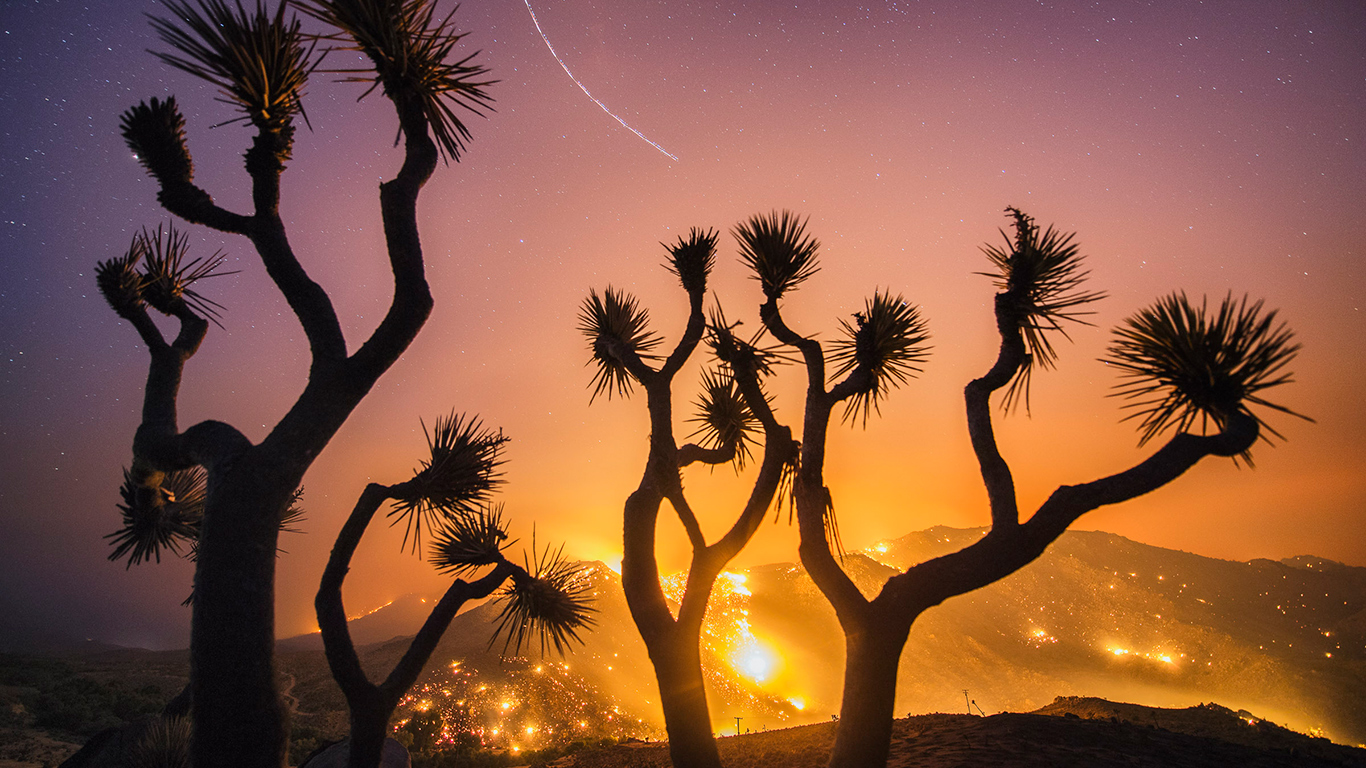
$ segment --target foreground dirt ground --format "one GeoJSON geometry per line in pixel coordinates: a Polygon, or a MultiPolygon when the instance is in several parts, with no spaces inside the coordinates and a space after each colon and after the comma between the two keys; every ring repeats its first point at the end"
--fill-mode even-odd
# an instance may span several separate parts
{"type": "MultiPolygon", "coordinates": [[[[965,715],[926,715],[895,721],[888,768],[954,768],[985,765],[994,768],[1053,768],[1073,766],[1092,768],[1209,768],[1214,766],[1315,768],[1333,766],[1366,768],[1366,751],[1302,737],[1286,740],[1278,734],[1260,732],[1252,725],[1241,743],[1208,736],[1178,733],[1131,721],[1007,713],[984,718],[965,715]]],[[[831,723],[723,738],[719,741],[723,763],[729,768],[820,768],[824,766],[835,732],[831,723]]],[[[562,758],[549,764],[552,768],[669,768],[666,745],[636,743],[562,758]]]]}

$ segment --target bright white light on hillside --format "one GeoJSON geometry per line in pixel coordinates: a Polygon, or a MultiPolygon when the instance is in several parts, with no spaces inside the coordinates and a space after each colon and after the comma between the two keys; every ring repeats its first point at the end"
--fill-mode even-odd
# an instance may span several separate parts
{"type": "Polygon", "coordinates": [[[751,642],[739,649],[733,659],[733,666],[742,674],[759,683],[765,682],[772,673],[776,665],[776,658],[766,649],[757,643],[751,642]]]}

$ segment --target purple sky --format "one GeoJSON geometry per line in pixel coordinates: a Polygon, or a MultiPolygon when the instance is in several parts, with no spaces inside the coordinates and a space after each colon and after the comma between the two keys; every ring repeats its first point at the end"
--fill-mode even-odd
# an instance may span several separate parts
{"type": "MultiPolygon", "coordinates": [[[[1096,288],[1109,292],[1090,328],[1077,328],[1057,370],[1035,379],[1032,417],[1013,416],[999,428],[1027,510],[1057,486],[1119,471],[1145,455],[1108,391],[1115,381],[1099,362],[1111,326],[1157,297],[1181,288],[1194,296],[1250,295],[1280,309],[1304,345],[1294,383],[1273,397],[1318,420],[1270,419],[1290,441],[1257,449],[1255,471],[1209,460],[1165,490],[1080,522],[1142,541],[1235,560],[1311,553],[1366,566],[1366,418],[1358,377],[1366,367],[1362,208],[1366,196],[1366,7],[1357,1],[1078,2],[704,3],[542,0],[533,4],[543,31],[579,82],[645,141],[595,105],[551,55],[522,0],[467,0],[455,18],[494,75],[497,113],[474,119],[467,157],[437,172],[419,207],[436,308],[424,333],[342,430],[306,480],[307,534],[285,536],[278,599],[281,634],[311,629],[311,599],[333,536],[366,481],[402,481],[425,449],[419,419],[464,410],[511,435],[505,500],[518,537],[565,543],[573,555],[610,561],[619,550],[620,507],[644,463],[643,402],[588,401],[585,344],[575,329],[578,305],[590,287],[621,286],[638,295],[666,339],[677,338],[685,305],[657,245],[696,225],[724,232],[715,283],[729,315],[755,325],[758,290],[739,268],[729,231],[741,218],[785,207],[809,216],[825,268],[785,304],[794,325],[828,339],[874,289],[888,287],[924,307],[936,347],[925,375],[893,395],[875,424],[834,434],[829,471],[846,544],[856,548],[936,524],[979,526],[989,520],[961,417],[961,386],[988,368],[996,347],[981,243],[998,239],[1006,204],[1078,234],[1096,288]]],[[[159,4],[11,0],[0,5],[3,131],[0,208],[6,276],[0,292],[0,647],[50,637],[87,637],[157,648],[186,644],[190,566],[174,561],[127,570],[104,559],[141,393],[147,353],[94,290],[93,264],[123,251],[135,230],[165,221],[150,183],[117,134],[118,114],[141,99],[175,93],[187,115],[198,181],[227,207],[245,210],[244,129],[207,86],[161,66],[145,49],[160,47],[143,13],[162,14],[159,4]]],[[[380,245],[375,187],[398,166],[388,102],[317,74],[304,101],[314,130],[301,129],[282,207],[304,265],[332,293],[354,345],[377,322],[391,290],[380,245]]],[[[303,385],[304,339],[246,243],[193,227],[196,253],[224,250],[237,274],[204,285],[229,311],[186,371],[181,424],[216,417],[261,439],[303,385]]],[[[442,582],[421,560],[398,553],[399,531],[372,530],[347,587],[353,613],[442,582]]],[[[711,531],[720,531],[740,498],[742,483],[702,469],[686,479],[711,531]]],[[[740,564],[795,559],[795,532],[767,525],[740,564]]],[[[798,376],[788,370],[778,386],[780,416],[796,418],[798,376]]],[[[697,370],[681,376],[676,411],[686,417],[697,370]]],[[[666,566],[682,566],[665,527],[666,566]]]]}

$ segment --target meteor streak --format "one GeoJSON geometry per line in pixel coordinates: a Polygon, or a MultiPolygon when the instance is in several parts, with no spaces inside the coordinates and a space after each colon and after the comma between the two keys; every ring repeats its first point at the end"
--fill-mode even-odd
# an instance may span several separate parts
{"type": "Polygon", "coordinates": [[[577,86],[595,103],[606,113],[627,129],[676,162],[678,157],[647,137],[609,109],[603,102],[596,98],[572,72],[565,62],[556,51],[541,26],[529,0],[524,0],[536,28],[551,53],[566,73],[577,86]]]}

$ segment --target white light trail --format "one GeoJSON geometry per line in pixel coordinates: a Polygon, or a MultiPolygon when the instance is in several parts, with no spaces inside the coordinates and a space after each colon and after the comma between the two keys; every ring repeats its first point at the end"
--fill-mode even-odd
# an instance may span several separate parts
{"type": "Polygon", "coordinates": [[[627,129],[676,162],[678,157],[647,137],[610,110],[603,102],[596,98],[572,72],[565,62],[556,51],[543,30],[529,0],[524,0],[535,26],[551,53],[566,73],[577,86],[595,103],[606,113],[627,129]]]}

